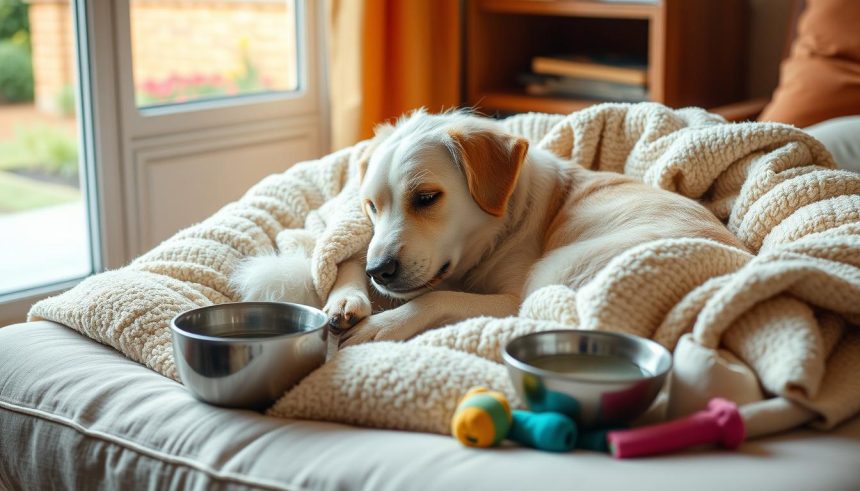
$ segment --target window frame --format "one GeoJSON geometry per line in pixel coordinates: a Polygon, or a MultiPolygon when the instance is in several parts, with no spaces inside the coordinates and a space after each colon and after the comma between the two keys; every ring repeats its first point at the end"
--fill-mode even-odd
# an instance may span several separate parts
{"type": "MultiPolygon", "coordinates": [[[[296,91],[243,95],[225,98],[185,103],[161,108],[138,108],[135,96],[133,69],[130,0],[115,2],[113,20],[117,32],[125,34],[115,36],[119,117],[124,187],[126,202],[124,217],[128,254],[133,257],[143,253],[152,246],[141,244],[147,241],[140,211],[146,208],[138,180],[140,167],[135,161],[142,151],[161,146],[180,146],[214,137],[220,132],[251,125],[281,124],[285,119],[315,118],[321,128],[327,127],[327,84],[323,43],[323,3],[316,0],[296,0],[297,67],[299,71],[296,91]]],[[[323,149],[329,149],[328,133],[321,130],[323,149]]]]}
{"type": "Polygon", "coordinates": [[[82,200],[86,211],[90,250],[91,269],[87,276],[74,278],[0,295],[0,328],[11,322],[23,320],[31,305],[38,300],[60,293],[74,286],[89,275],[120,266],[126,258],[122,221],[121,179],[119,162],[118,131],[119,114],[116,109],[115,84],[110,82],[114,69],[114,53],[111,40],[113,33],[105,29],[92,29],[110,20],[110,1],[87,2],[82,0],[70,0],[76,56],[75,64],[77,85],[76,101],[79,154],[81,169],[82,200]]]}
{"type": "MultiPolygon", "coordinates": [[[[324,152],[330,149],[328,126],[328,110],[326,60],[324,45],[324,3],[313,0],[296,0],[297,65],[299,69],[297,90],[252,94],[187,103],[171,107],[137,108],[134,93],[131,53],[130,1],[92,0],[69,0],[72,6],[73,30],[78,55],[76,62],[78,81],[78,136],[83,173],[84,202],[87,212],[91,249],[91,274],[121,267],[140,253],[134,220],[136,186],[132,163],[136,141],[163,138],[164,134],[202,132],[220,129],[224,120],[231,126],[247,123],[258,123],[290,117],[307,117],[320,126],[320,145],[324,152]]],[[[61,293],[78,284],[84,277],[42,286],[0,296],[0,328],[15,322],[23,322],[32,304],[42,299],[61,293]]]]}
{"type": "Polygon", "coordinates": [[[296,35],[299,40],[296,59],[298,72],[296,91],[276,91],[199,100],[172,105],[138,108],[135,96],[131,32],[131,14],[130,1],[116,2],[115,22],[118,31],[128,35],[117,36],[119,94],[123,123],[128,128],[134,128],[135,138],[140,138],[220,127],[223,120],[231,125],[314,113],[318,110],[321,82],[318,77],[319,67],[317,58],[307,54],[321,52],[308,27],[309,23],[317,21],[317,12],[308,4],[309,0],[295,0],[296,10],[296,35]]]}

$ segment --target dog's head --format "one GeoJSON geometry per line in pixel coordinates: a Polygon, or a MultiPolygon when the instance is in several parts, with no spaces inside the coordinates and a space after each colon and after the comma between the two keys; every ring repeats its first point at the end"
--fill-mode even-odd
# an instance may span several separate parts
{"type": "Polygon", "coordinates": [[[393,297],[409,300],[432,288],[449,277],[459,278],[476,264],[498,231],[515,187],[528,149],[528,141],[505,133],[491,120],[460,112],[432,115],[421,110],[401,119],[395,126],[385,125],[377,129],[377,145],[363,173],[361,195],[364,209],[374,226],[374,234],[367,253],[367,272],[378,291],[393,297]]]}

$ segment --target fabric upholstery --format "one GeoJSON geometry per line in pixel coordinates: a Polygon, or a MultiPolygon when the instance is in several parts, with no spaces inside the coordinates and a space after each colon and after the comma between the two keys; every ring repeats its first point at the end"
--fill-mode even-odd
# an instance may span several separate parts
{"type": "Polygon", "coordinates": [[[194,400],[182,386],[71,330],[48,321],[0,328],[0,465],[0,489],[125,489],[196,490],[243,489],[308,490],[535,489],[548,490],[594,489],[685,490],[755,489],[761,491],[793,489],[838,490],[856,489],[860,459],[860,419],[854,419],[833,432],[798,431],[745,444],[736,453],[709,449],[658,458],[619,462],[603,454],[581,451],[564,455],[510,447],[488,450],[464,448],[451,437],[407,432],[362,429],[336,424],[271,418],[253,412],[216,408],[194,400]]]}

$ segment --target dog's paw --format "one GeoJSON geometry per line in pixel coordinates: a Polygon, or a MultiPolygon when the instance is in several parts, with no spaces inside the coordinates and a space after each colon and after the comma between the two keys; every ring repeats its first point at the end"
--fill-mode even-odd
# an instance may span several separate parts
{"type": "Polygon", "coordinates": [[[342,334],[339,339],[339,346],[341,349],[347,347],[365,343],[377,340],[377,336],[381,335],[385,329],[379,322],[374,320],[375,317],[382,314],[377,314],[363,320],[351,329],[342,334]]]}
{"type": "Polygon", "coordinates": [[[330,329],[336,334],[340,334],[349,330],[358,323],[370,316],[372,307],[368,296],[363,292],[356,290],[348,290],[346,291],[335,291],[329,297],[323,310],[328,317],[330,329]]]}
{"type": "Polygon", "coordinates": [[[342,335],[339,339],[339,346],[342,348],[372,341],[395,340],[405,340],[410,338],[414,334],[404,322],[396,308],[391,310],[372,315],[363,320],[342,335]]]}

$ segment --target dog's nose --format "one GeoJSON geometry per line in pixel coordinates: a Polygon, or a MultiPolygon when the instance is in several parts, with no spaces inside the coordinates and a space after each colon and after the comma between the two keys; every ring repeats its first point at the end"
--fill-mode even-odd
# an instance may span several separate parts
{"type": "Polygon", "coordinates": [[[399,262],[396,258],[390,257],[384,257],[368,263],[366,269],[366,274],[374,279],[379,284],[384,286],[394,280],[399,270],[399,262]]]}

